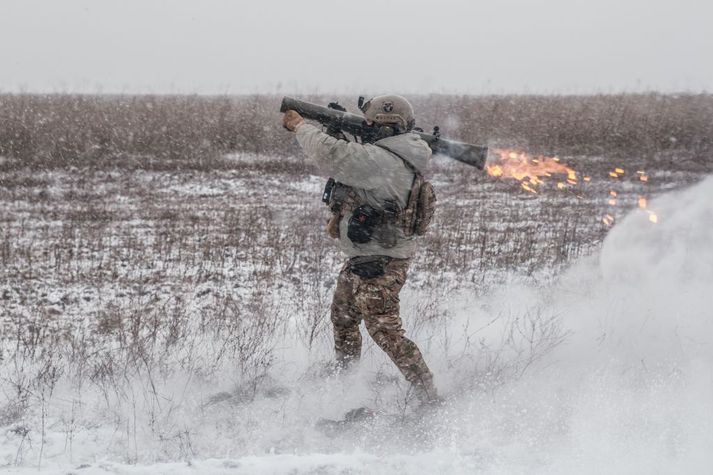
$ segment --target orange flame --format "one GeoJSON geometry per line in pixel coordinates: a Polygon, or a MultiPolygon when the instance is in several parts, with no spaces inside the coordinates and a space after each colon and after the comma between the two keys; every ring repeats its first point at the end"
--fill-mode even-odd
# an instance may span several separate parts
{"type": "MultiPolygon", "coordinates": [[[[526,152],[512,149],[490,149],[493,155],[489,156],[485,166],[485,172],[492,177],[518,180],[522,189],[530,193],[537,193],[538,186],[545,183],[545,179],[558,174],[567,176],[556,181],[554,188],[562,191],[570,185],[577,185],[579,181],[578,174],[574,169],[560,162],[559,157],[534,156],[526,152]]],[[[658,216],[652,211],[648,209],[648,201],[646,196],[638,196],[638,206],[648,214],[648,219],[653,223],[658,223],[658,216]]],[[[610,189],[607,204],[612,207],[617,205],[621,199],[626,201],[626,197],[620,197],[617,191],[610,189]]],[[[620,179],[627,173],[623,167],[616,167],[608,171],[608,176],[614,179],[620,179]]],[[[644,183],[648,182],[649,178],[645,171],[638,169],[632,178],[644,183]]],[[[607,226],[612,226],[616,218],[611,214],[606,214],[600,220],[607,226]]],[[[582,182],[587,183],[591,182],[591,176],[582,176],[582,182]]]]}
{"type": "MultiPolygon", "coordinates": [[[[561,163],[558,157],[533,156],[525,152],[509,149],[493,149],[496,158],[490,158],[485,167],[485,171],[489,176],[515,179],[521,183],[521,187],[530,193],[536,193],[537,186],[543,183],[542,178],[550,177],[554,174],[566,174],[566,183],[573,185],[578,182],[577,174],[575,170],[561,163]]],[[[565,188],[565,183],[561,181],[557,183],[557,188],[561,189],[565,188]]]]}
{"type": "Polygon", "coordinates": [[[658,217],[656,213],[648,209],[648,199],[644,196],[639,196],[638,201],[638,208],[645,210],[648,215],[648,220],[653,223],[658,223],[658,217]]]}

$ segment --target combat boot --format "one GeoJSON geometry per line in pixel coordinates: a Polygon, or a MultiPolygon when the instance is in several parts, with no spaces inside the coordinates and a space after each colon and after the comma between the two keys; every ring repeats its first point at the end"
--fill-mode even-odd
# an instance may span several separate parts
{"type": "Polygon", "coordinates": [[[438,407],[443,405],[444,399],[439,396],[436,388],[432,381],[432,378],[424,378],[424,380],[416,384],[412,384],[412,389],[415,396],[418,401],[418,409],[423,408],[438,407]]]}

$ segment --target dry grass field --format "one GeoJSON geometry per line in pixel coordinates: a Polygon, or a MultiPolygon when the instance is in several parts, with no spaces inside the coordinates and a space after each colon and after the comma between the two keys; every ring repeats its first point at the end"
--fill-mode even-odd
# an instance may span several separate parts
{"type": "MultiPolygon", "coordinates": [[[[224,153],[244,152],[291,157],[297,153],[296,145],[282,130],[278,118],[280,96],[140,96],[0,95],[0,156],[18,157],[22,166],[38,163],[45,167],[75,165],[106,167],[175,168],[215,168],[224,153]]],[[[446,136],[468,142],[524,148],[533,153],[587,156],[602,155],[648,161],[668,152],[685,152],[690,157],[701,159],[713,148],[713,96],[705,94],[666,95],[645,94],[583,96],[463,96],[434,95],[410,97],[417,112],[419,126],[427,130],[438,124],[446,136]]],[[[351,111],[356,113],[356,97],[307,96],[301,99],[323,104],[336,99],[351,111]]]]}

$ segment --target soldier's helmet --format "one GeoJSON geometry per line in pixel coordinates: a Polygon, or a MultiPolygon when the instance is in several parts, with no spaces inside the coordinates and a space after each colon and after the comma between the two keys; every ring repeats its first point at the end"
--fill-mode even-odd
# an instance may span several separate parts
{"type": "Polygon", "coordinates": [[[366,119],[377,124],[386,125],[397,126],[400,133],[407,132],[414,128],[415,122],[414,112],[412,106],[404,97],[396,95],[382,95],[374,97],[359,107],[361,109],[366,119]]]}

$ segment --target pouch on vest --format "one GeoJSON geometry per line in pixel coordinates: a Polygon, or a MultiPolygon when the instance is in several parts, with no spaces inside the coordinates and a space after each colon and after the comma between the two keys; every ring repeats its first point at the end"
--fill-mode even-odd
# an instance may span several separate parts
{"type": "Polygon", "coordinates": [[[331,216],[326,227],[327,234],[332,238],[339,239],[340,235],[339,226],[343,216],[342,211],[345,203],[353,201],[354,197],[350,187],[336,181],[330,177],[325,186],[322,197],[322,201],[330,208],[331,216]]]}
{"type": "Polygon", "coordinates": [[[436,197],[434,189],[431,183],[427,181],[422,181],[418,191],[417,208],[415,215],[415,221],[413,227],[413,232],[420,236],[424,235],[433,217],[435,210],[436,197]]]}
{"type": "Polygon", "coordinates": [[[339,233],[339,224],[341,219],[341,215],[337,213],[332,213],[332,214],[328,222],[326,227],[326,231],[329,237],[336,239],[340,238],[339,233]]]}
{"type": "Polygon", "coordinates": [[[408,236],[415,234],[421,236],[425,234],[434,214],[436,199],[435,192],[431,183],[425,180],[421,174],[417,173],[414,178],[407,205],[402,212],[402,220],[405,231],[408,236]]]}
{"type": "Polygon", "coordinates": [[[364,244],[370,242],[374,233],[376,226],[382,222],[382,213],[369,205],[362,205],[354,210],[348,222],[348,229],[347,236],[354,244],[364,244]]]}
{"type": "Polygon", "coordinates": [[[398,205],[392,202],[385,202],[383,209],[377,209],[369,205],[364,205],[357,207],[353,212],[348,222],[347,237],[355,244],[365,244],[374,241],[380,246],[387,249],[393,248],[397,243],[397,227],[395,227],[396,221],[398,214],[398,205]]]}

